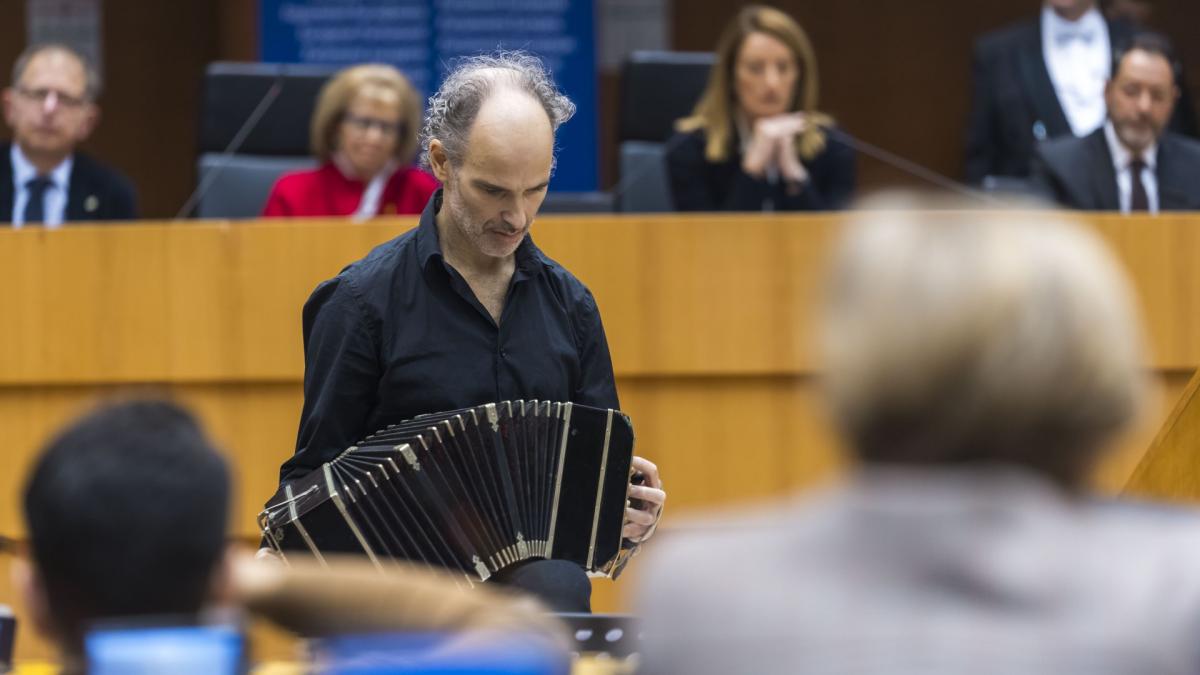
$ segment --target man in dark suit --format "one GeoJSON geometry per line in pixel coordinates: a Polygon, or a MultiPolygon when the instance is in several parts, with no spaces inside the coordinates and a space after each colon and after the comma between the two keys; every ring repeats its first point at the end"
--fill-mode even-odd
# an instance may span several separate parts
{"type": "Polygon", "coordinates": [[[56,228],[65,222],[132,219],[137,217],[134,188],[125,176],[75,151],[76,146],[87,138],[95,126],[100,112],[95,102],[99,89],[99,77],[83,56],[65,45],[48,44],[29,47],[18,59],[13,72],[12,85],[3,92],[5,121],[13,132],[13,142],[0,144],[0,222],[10,222],[16,227],[34,223],[56,228]]]}
{"type": "Polygon", "coordinates": [[[1084,138],[1066,137],[1045,142],[1036,148],[1031,180],[1035,187],[1067,208],[1119,211],[1126,213],[1200,209],[1200,144],[1166,130],[1179,94],[1169,44],[1164,37],[1153,34],[1135,35],[1128,49],[1116,53],[1112,76],[1105,88],[1107,120],[1101,128],[1084,138]]]}
{"type": "MultiPolygon", "coordinates": [[[[1127,21],[1106,21],[1094,0],[1046,0],[1040,17],[984,36],[975,47],[972,107],[967,136],[966,179],[973,184],[983,184],[988,177],[1026,177],[1036,142],[1067,135],[1085,137],[1104,122],[1104,82],[1109,78],[1112,51],[1129,40],[1135,31],[1127,21]]],[[[1175,132],[1196,136],[1195,114],[1188,97],[1181,100],[1171,126],[1175,132]]]]}

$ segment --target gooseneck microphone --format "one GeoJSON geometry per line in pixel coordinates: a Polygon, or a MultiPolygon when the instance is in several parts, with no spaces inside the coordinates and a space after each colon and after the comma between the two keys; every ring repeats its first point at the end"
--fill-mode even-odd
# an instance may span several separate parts
{"type": "Polygon", "coordinates": [[[871,157],[898,170],[944,189],[985,204],[993,205],[1003,203],[994,196],[981,191],[947,177],[915,162],[862,140],[836,127],[828,126],[824,128],[829,137],[842,143],[860,153],[871,157]]]}
{"type": "MultiPolygon", "coordinates": [[[[858,138],[836,126],[821,124],[830,141],[841,143],[861,154],[868,156],[902,172],[943,189],[955,193],[982,204],[995,205],[1003,203],[1001,199],[940,174],[920,164],[858,138]]],[[[639,170],[621,178],[613,189],[613,202],[619,204],[622,196],[631,186],[636,184],[648,175],[653,167],[644,167],[639,170]]],[[[664,155],[678,143],[683,136],[675,136],[663,144],[664,155]]]]}
{"type": "Polygon", "coordinates": [[[281,94],[284,86],[284,74],[281,70],[266,92],[222,152],[216,166],[206,174],[175,216],[175,221],[189,217],[251,133],[270,107],[281,94]]]}

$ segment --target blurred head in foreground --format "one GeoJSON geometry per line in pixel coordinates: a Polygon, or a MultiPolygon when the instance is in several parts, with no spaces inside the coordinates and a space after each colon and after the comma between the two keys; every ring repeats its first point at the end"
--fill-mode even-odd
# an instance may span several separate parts
{"type": "Polygon", "coordinates": [[[194,615],[211,599],[225,550],[230,480],[227,466],[190,413],[171,403],[158,401],[129,401],[100,407],[67,426],[43,450],[24,487],[24,507],[32,566],[22,586],[36,625],[69,650],[79,649],[87,626],[97,619],[150,615],[194,615]]]}
{"type": "Polygon", "coordinates": [[[868,464],[933,466],[983,464],[1016,465],[1048,477],[1065,487],[1076,487],[1083,481],[1109,441],[1138,415],[1144,397],[1143,350],[1139,320],[1126,277],[1098,237],[1062,215],[1048,212],[927,211],[952,205],[892,194],[872,200],[850,222],[833,259],[823,311],[822,334],[829,396],[836,420],[858,459],[868,464]]]}
{"type": "Polygon", "coordinates": [[[834,417],[860,466],[849,479],[783,504],[710,519],[669,535],[643,569],[641,594],[647,671],[661,674],[751,672],[763,675],[842,672],[887,673],[971,672],[983,664],[996,673],[1187,673],[1200,667],[1193,644],[1200,596],[1200,516],[1180,511],[1094,498],[1081,489],[1091,466],[1143,405],[1143,350],[1129,285],[1110,252],[1092,232],[1051,211],[995,211],[910,197],[887,197],[850,216],[833,254],[820,319],[827,392],[834,417]],[[1130,616],[1154,616],[1154,622],[1129,621],[1130,616]]]}
{"type": "MultiPolygon", "coordinates": [[[[305,637],[411,631],[463,638],[442,643],[427,658],[474,654],[469,650],[500,643],[471,643],[482,634],[502,634],[511,654],[539,655],[556,664],[566,664],[561,625],[533,600],[485,590],[462,591],[450,576],[399,564],[384,575],[363,556],[328,556],[322,563],[302,555],[288,556],[288,566],[233,553],[226,540],[231,482],[228,466],[192,415],[173,403],[162,401],[130,401],[105,405],[67,425],[43,450],[26,482],[24,500],[31,564],[17,564],[14,573],[35,627],[59,644],[65,673],[82,672],[85,634],[99,624],[160,626],[206,619],[205,610],[220,607],[242,610],[305,637]]],[[[155,650],[147,647],[143,656],[153,660],[155,650]]]]}

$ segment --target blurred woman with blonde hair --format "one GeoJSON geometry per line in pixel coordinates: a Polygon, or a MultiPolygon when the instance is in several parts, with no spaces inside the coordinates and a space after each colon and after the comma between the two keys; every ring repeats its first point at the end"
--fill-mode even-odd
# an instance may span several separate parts
{"type": "Polygon", "coordinates": [[[679,526],[640,571],[643,671],[663,675],[945,674],[949,673],[1158,675],[1200,673],[1200,650],[1195,649],[1200,603],[1200,512],[1165,505],[1113,499],[1093,492],[1095,470],[1151,405],[1143,325],[1132,286],[1119,261],[1093,228],[1051,211],[982,210],[973,202],[892,194],[870,202],[845,222],[829,263],[823,300],[815,314],[825,398],[851,460],[844,480],[785,502],[679,526]]]}
{"type": "Polygon", "coordinates": [[[855,158],[852,149],[827,137],[826,129],[832,126],[832,119],[816,110],[819,82],[814,48],[802,28],[785,13],[770,7],[752,5],[742,9],[720,39],[708,84],[692,115],[677,122],[679,133],[668,142],[667,164],[675,207],[682,211],[767,211],[826,210],[842,208],[851,196],[855,180],[855,158]]]}

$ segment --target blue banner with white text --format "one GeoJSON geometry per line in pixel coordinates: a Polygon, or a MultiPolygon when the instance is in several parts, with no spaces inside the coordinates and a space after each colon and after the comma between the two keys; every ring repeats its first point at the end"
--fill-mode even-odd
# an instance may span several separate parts
{"type": "Polygon", "coordinates": [[[562,191],[586,191],[598,188],[598,153],[594,0],[260,0],[260,57],[263,62],[344,65],[368,62],[390,63],[401,69],[425,97],[434,90],[456,57],[492,52],[498,49],[523,49],[539,55],[553,73],[558,86],[577,104],[577,115],[560,129],[557,140],[558,162],[551,189],[562,191]]]}

